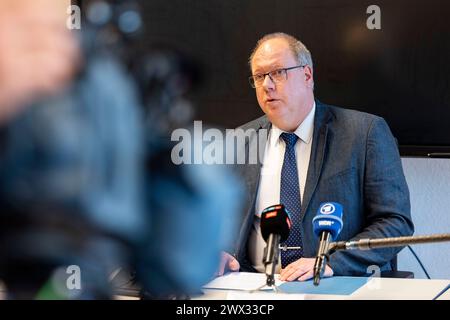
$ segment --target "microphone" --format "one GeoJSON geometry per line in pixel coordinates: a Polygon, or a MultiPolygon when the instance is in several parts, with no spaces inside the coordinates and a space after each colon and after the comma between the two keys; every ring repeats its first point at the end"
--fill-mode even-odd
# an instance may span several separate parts
{"type": "Polygon", "coordinates": [[[261,215],[261,219],[260,226],[262,235],[267,244],[267,245],[264,251],[263,263],[265,267],[265,273],[267,277],[266,285],[271,286],[275,284],[274,276],[276,265],[277,267],[279,252],[279,243],[284,241],[288,238],[291,226],[291,221],[288,213],[283,204],[279,204],[264,209],[261,215]]]}
{"type": "Polygon", "coordinates": [[[319,286],[320,278],[322,276],[326,257],[329,250],[330,243],[336,239],[342,229],[343,223],[342,219],[343,211],[342,205],[335,202],[327,202],[321,204],[316,216],[312,219],[313,229],[316,236],[319,237],[319,246],[314,267],[314,286],[319,286]]]}

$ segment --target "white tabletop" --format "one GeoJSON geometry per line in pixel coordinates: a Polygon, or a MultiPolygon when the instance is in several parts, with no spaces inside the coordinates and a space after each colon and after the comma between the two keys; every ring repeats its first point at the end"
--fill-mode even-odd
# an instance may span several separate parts
{"type": "MultiPolygon", "coordinates": [[[[222,300],[228,299],[233,300],[247,299],[248,300],[280,300],[278,299],[288,300],[292,299],[299,300],[327,300],[331,299],[336,300],[401,300],[431,300],[439,296],[439,299],[450,299],[450,290],[445,291],[450,285],[450,280],[403,279],[395,278],[367,278],[367,281],[358,289],[348,295],[322,294],[304,294],[300,292],[293,294],[276,292],[272,290],[256,291],[245,290],[219,289],[207,288],[203,290],[204,295],[193,297],[193,299],[222,300]],[[443,290],[446,293],[442,294],[443,290]]],[[[265,280],[265,274],[258,274],[260,278],[263,284],[265,280]]],[[[255,273],[251,277],[253,283],[255,280],[255,273]]]]}

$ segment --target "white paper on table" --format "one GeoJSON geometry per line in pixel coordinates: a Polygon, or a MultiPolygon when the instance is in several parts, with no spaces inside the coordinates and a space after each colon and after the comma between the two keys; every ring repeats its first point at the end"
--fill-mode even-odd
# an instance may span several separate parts
{"type": "MultiPolygon", "coordinates": [[[[232,272],[216,278],[204,286],[203,288],[208,289],[218,289],[241,290],[245,290],[249,291],[258,289],[261,290],[272,290],[274,289],[267,286],[263,286],[266,282],[266,275],[263,273],[237,272],[232,272]]],[[[279,274],[275,274],[275,285],[278,286],[285,282],[280,280],[279,279],[279,274]]]]}
{"type": "Polygon", "coordinates": [[[298,294],[278,293],[273,291],[257,292],[235,291],[229,291],[226,298],[228,300],[305,300],[305,294],[298,294]]]}

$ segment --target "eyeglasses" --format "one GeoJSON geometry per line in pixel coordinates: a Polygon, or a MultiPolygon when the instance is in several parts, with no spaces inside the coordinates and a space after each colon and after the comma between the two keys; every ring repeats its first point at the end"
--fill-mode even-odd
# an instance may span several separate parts
{"type": "Polygon", "coordinates": [[[262,86],[267,75],[271,80],[272,82],[276,83],[280,83],[287,80],[287,71],[293,69],[305,67],[307,65],[299,65],[293,67],[277,69],[269,72],[268,73],[260,74],[253,75],[249,77],[249,82],[252,88],[258,88],[262,86]]]}

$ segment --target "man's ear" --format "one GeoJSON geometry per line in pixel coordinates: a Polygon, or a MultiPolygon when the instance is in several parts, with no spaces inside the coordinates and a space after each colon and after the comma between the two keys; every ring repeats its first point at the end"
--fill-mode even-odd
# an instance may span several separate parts
{"type": "Polygon", "coordinates": [[[314,84],[313,76],[313,72],[312,68],[308,65],[307,64],[304,68],[305,80],[307,81],[311,88],[313,88],[314,84]]]}
{"type": "Polygon", "coordinates": [[[312,81],[313,73],[313,72],[310,66],[308,65],[307,64],[304,68],[304,73],[306,77],[306,80],[310,80],[311,79],[312,81]]]}

